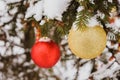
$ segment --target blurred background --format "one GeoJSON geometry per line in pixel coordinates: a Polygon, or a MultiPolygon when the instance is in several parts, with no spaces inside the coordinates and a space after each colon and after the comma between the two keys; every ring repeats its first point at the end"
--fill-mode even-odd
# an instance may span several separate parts
{"type": "MultiPolygon", "coordinates": [[[[94,59],[89,60],[76,57],[70,50],[68,46],[67,37],[66,32],[67,34],[72,25],[76,17],[77,10],[80,5],[79,2],[83,0],[73,0],[38,0],[0,0],[0,80],[119,80],[120,78],[120,42],[119,38],[116,38],[116,36],[120,36],[120,21],[119,16],[117,22],[111,26],[110,25],[110,29],[114,30],[114,32],[112,32],[107,28],[103,28],[108,32],[107,36],[108,38],[105,50],[103,52],[100,56],[94,59]],[[59,44],[61,52],[61,57],[60,59],[54,67],[47,69],[41,68],[34,64],[31,58],[30,52],[33,45],[35,41],[35,30],[33,26],[32,25],[31,20],[34,20],[38,22],[42,27],[43,32],[41,33],[45,33],[42,35],[47,35],[57,43],[59,44]],[[54,28],[56,27],[51,28],[51,26],[56,26],[60,28],[54,28]],[[47,22],[45,21],[49,19],[52,19],[47,22]],[[48,28],[43,29],[46,25],[48,28]],[[61,31],[63,34],[58,35],[61,31]],[[62,25],[63,25],[64,22],[64,26],[60,27],[62,25]],[[58,33],[56,32],[58,29],[58,33]],[[66,30],[67,32],[63,31],[66,30]],[[60,36],[62,37],[57,37],[60,36]]],[[[118,10],[117,10],[119,13],[119,6],[120,8],[119,0],[103,0],[102,5],[105,1],[107,5],[107,2],[112,4],[112,3],[116,5],[118,10]]],[[[89,2],[89,4],[94,4],[94,0],[85,0],[89,2]]],[[[99,0],[97,0],[99,4],[99,0]]]]}

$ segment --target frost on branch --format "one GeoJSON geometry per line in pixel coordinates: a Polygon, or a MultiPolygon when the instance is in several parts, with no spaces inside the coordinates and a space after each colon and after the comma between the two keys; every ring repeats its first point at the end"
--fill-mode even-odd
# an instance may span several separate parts
{"type": "Polygon", "coordinates": [[[27,10],[25,17],[26,18],[32,17],[32,16],[38,21],[40,21],[43,15],[44,16],[45,16],[49,19],[53,19],[62,20],[62,16],[63,12],[67,10],[67,6],[68,7],[71,0],[52,0],[54,1],[46,0],[42,0],[40,1],[36,2],[38,3],[34,3],[34,1],[30,1],[30,5],[28,9],[27,10]]]}
{"type": "Polygon", "coordinates": [[[34,4],[33,5],[33,1],[30,2],[30,6],[27,10],[25,17],[26,18],[32,17],[32,16],[38,21],[40,21],[42,17],[43,13],[43,1],[42,0],[38,2],[34,4]]]}

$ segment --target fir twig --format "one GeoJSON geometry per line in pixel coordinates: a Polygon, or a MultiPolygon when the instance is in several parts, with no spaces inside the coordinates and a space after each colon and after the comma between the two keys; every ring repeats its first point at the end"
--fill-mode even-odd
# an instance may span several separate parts
{"type": "Polygon", "coordinates": [[[76,22],[75,22],[78,27],[79,28],[88,27],[86,25],[88,22],[89,17],[90,19],[91,13],[84,9],[85,10],[83,10],[79,12],[78,11],[76,22]]]}

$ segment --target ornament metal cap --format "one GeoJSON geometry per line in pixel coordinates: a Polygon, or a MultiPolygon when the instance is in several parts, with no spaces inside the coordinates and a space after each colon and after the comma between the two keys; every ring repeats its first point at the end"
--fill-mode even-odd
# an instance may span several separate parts
{"type": "Polygon", "coordinates": [[[43,37],[38,40],[41,42],[50,42],[52,40],[48,37],[43,37]]]}

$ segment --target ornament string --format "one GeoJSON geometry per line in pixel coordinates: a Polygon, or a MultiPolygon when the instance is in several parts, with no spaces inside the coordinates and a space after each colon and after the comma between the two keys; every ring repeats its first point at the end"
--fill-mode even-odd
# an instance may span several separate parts
{"type": "Polygon", "coordinates": [[[32,27],[34,27],[35,35],[35,42],[38,42],[41,36],[41,33],[40,26],[36,21],[32,21],[32,27]]]}

